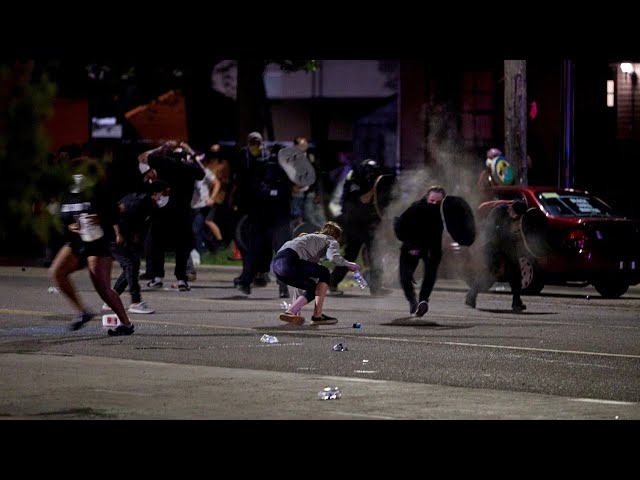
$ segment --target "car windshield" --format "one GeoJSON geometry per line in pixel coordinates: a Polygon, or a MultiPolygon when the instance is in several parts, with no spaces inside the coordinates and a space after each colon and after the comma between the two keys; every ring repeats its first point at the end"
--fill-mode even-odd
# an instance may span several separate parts
{"type": "Polygon", "coordinates": [[[542,192],[537,195],[540,202],[544,209],[552,216],[565,217],[609,217],[616,216],[613,210],[609,206],[593,196],[572,192],[542,192]]]}

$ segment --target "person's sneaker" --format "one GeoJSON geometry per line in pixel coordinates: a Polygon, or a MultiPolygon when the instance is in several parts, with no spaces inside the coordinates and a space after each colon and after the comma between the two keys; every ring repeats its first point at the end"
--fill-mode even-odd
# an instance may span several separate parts
{"type": "Polygon", "coordinates": [[[121,336],[130,335],[134,333],[134,326],[132,323],[128,325],[122,324],[118,326],[114,329],[109,329],[108,331],[108,335],[111,336],[121,336]]]}
{"type": "Polygon", "coordinates": [[[416,302],[410,304],[410,313],[411,315],[415,315],[417,310],[418,303],[416,302]]]}
{"type": "Polygon", "coordinates": [[[322,325],[335,324],[339,321],[337,318],[322,314],[323,315],[317,317],[312,315],[311,319],[314,325],[322,325]]]}
{"type": "Polygon", "coordinates": [[[141,302],[137,303],[133,303],[129,306],[128,311],[128,312],[132,313],[145,314],[149,314],[154,313],[154,310],[148,306],[146,302],[141,302]]]}
{"type": "Polygon", "coordinates": [[[107,303],[104,303],[101,308],[102,311],[110,311],[112,310],[111,307],[108,306],[107,303]]]}
{"type": "Polygon", "coordinates": [[[327,294],[331,296],[340,296],[344,295],[344,291],[340,290],[337,288],[329,288],[327,294]]]}
{"type": "Polygon", "coordinates": [[[70,330],[76,331],[83,327],[86,323],[93,319],[97,315],[92,312],[84,312],[84,313],[76,317],[70,327],[70,330]]]}
{"type": "Polygon", "coordinates": [[[191,289],[187,281],[183,280],[179,280],[178,283],[178,287],[179,291],[183,292],[188,291],[191,289]]]}
{"type": "Polygon", "coordinates": [[[146,284],[148,285],[147,286],[151,288],[162,288],[163,284],[163,279],[159,277],[156,277],[146,284]]]}
{"type": "Polygon", "coordinates": [[[518,312],[524,311],[526,308],[526,306],[521,301],[517,302],[513,302],[512,305],[512,310],[518,312]]]}
{"type": "Polygon", "coordinates": [[[428,302],[424,301],[420,301],[417,306],[416,308],[415,315],[416,317],[420,317],[424,316],[427,312],[429,308],[428,302]]]}
{"type": "Polygon", "coordinates": [[[193,265],[197,267],[201,264],[201,256],[197,249],[193,249],[190,253],[190,255],[193,265]]]}
{"type": "Polygon", "coordinates": [[[476,296],[470,292],[466,294],[465,301],[465,305],[466,305],[472,308],[476,308],[476,296]]]}
{"type": "Polygon", "coordinates": [[[243,283],[238,283],[236,286],[237,289],[246,295],[250,295],[251,293],[251,288],[249,285],[241,284],[243,283]]]}
{"type": "Polygon", "coordinates": [[[287,312],[285,312],[279,316],[280,320],[298,325],[302,325],[303,324],[305,320],[302,316],[298,314],[294,314],[287,312]]]}

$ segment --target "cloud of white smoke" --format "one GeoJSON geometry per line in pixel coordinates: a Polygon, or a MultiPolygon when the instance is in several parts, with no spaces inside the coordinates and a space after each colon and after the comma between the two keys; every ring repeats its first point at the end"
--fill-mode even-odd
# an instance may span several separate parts
{"type": "MultiPolygon", "coordinates": [[[[372,254],[381,260],[383,271],[383,284],[394,287],[399,287],[398,265],[400,242],[395,236],[393,229],[393,219],[398,216],[413,202],[424,196],[430,187],[436,185],[443,187],[448,194],[462,197],[469,203],[474,211],[480,202],[480,193],[476,185],[477,179],[484,166],[484,158],[479,158],[477,154],[465,148],[456,125],[456,119],[438,107],[429,113],[426,148],[429,164],[425,164],[424,159],[401,159],[401,164],[422,166],[400,171],[393,189],[392,200],[384,212],[383,218],[376,232],[372,254]]],[[[443,237],[443,259],[438,276],[456,277],[459,273],[448,271],[449,267],[458,268],[455,264],[449,265],[448,261],[456,259],[449,258],[447,254],[453,241],[446,231],[443,237]]],[[[415,275],[416,280],[422,278],[421,264],[415,275]]]]}

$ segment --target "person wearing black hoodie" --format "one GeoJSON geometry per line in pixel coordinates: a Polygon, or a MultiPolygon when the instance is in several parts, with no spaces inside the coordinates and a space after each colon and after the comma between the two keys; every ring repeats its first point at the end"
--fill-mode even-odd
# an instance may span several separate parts
{"type": "Polygon", "coordinates": [[[153,210],[150,229],[151,239],[151,250],[150,254],[153,279],[146,285],[151,288],[159,288],[163,286],[165,255],[166,250],[175,250],[175,266],[174,271],[179,291],[189,291],[190,287],[187,280],[187,264],[193,244],[193,236],[191,216],[191,202],[195,181],[204,179],[205,173],[203,169],[195,159],[195,153],[186,142],[168,141],[158,148],[142,153],[138,158],[140,172],[151,180],[159,179],[168,183],[171,190],[170,198],[166,207],[153,210]]]}
{"type": "Polygon", "coordinates": [[[429,298],[434,286],[442,254],[442,235],[444,227],[440,210],[440,205],[446,195],[445,189],[438,186],[432,186],[422,198],[412,203],[394,222],[394,230],[397,237],[402,243],[399,260],[399,269],[400,281],[404,294],[410,305],[410,313],[415,316],[421,317],[427,313],[429,306],[429,298]],[[421,258],[424,263],[424,275],[418,298],[413,287],[414,273],[421,258]]]}
{"type": "MultiPolygon", "coordinates": [[[[162,208],[169,202],[170,188],[169,183],[159,180],[144,185],[144,191],[131,193],[118,200],[120,237],[112,247],[112,255],[121,264],[122,272],[114,284],[113,288],[120,296],[128,287],[131,298],[131,304],[127,311],[131,313],[149,314],[155,312],[141,298],[141,290],[139,282],[139,273],[144,241],[148,230],[152,213],[155,208],[162,208]]],[[[101,309],[106,310],[110,308],[106,303],[101,309]]]]}

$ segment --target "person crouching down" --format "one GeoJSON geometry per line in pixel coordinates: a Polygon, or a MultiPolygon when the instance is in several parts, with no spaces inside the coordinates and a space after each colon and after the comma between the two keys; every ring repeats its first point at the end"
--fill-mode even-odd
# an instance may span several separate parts
{"type": "Polygon", "coordinates": [[[302,307],[315,299],[314,311],[311,319],[314,324],[335,324],[338,320],[323,313],[323,303],[329,287],[330,271],[318,262],[324,257],[338,266],[346,267],[349,271],[355,271],[360,269],[358,264],[346,260],[340,254],[340,246],[338,242],[342,234],[342,229],[336,222],[327,222],[319,232],[301,235],[284,243],[277,253],[272,262],[271,268],[278,279],[288,285],[303,290],[287,311],[279,316],[281,320],[298,325],[302,325],[305,319],[300,314],[302,307]]]}

